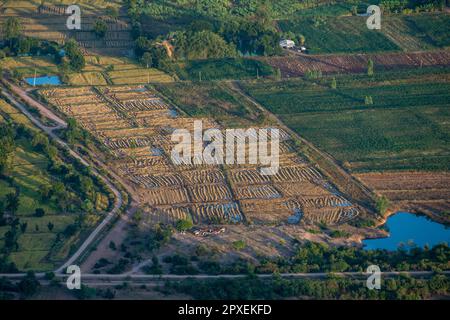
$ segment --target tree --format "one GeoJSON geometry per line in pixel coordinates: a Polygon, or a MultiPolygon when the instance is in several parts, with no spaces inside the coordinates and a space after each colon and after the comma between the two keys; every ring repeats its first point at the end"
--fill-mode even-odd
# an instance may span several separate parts
{"type": "Polygon", "coordinates": [[[22,233],[25,233],[27,229],[27,223],[25,222],[21,224],[20,228],[22,233]]]}
{"type": "Polygon", "coordinates": [[[16,226],[11,226],[10,230],[5,233],[4,238],[4,250],[5,248],[6,252],[10,252],[12,250],[16,250],[18,249],[18,245],[17,241],[18,237],[17,230],[16,226]]]}
{"type": "Polygon", "coordinates": [[[110,241],[109,246],[110,249],[114,251],[118,249],[117,248],[116,245],[114,241],[110,241]]]}
{"type": "Polygon", "coordinates": [[[5,21],[3,25],[4,35],[5,38],[9,43],[11,50],[14,42],[21,34],[22,27],[19,18],[15,17],[8,17],[5,21]]]}
{"type": "Polygon", "coordinates": [[[379,214],[384,215],[386,212],[390,204],[388,198],[383,195],[384,196],[379,197],[376,202],[376,208],[379,214]]]}
{"type": "Polygon", "coordinates": [[[181,232],[181,231],[185,231],[192,228],[193,227],[193,223],[191,219],[181,219],[177,221],[176,225],[176,229],[181,232]]]}
{"type": "Polygon", "coordinates": [[[233,248],[236,250],[241,250],[245,248],[246,246],[246,245],[245,241],[241,240],[237,240],[232,243],[233,244],[233,248]]]}
{"type": "Polygon", "coordinates": [[[153,58],[151,53],[149,52],[145,52],[142,56],[141,60],[144,66],[146,66],[148,68],[152,66],[153,58]]]}
{"type": "Polygon", "coordinates": [[[20,203],[18,194],[14,193],[10,193],[6,195],[6,202],[5,209],[12,215],[13,215],[17,212],[20,203]]]}
{"type": "Polygon", "coordinates": [[[37,217],[43,217],[45,214],[45,210],[41,208],[36,208],[35,211],[34,215],[37,217]]]}
{"type": "Polygon", "coordinates": [[[337,87],[337,82],[335,77],[333,77],[331,84],[331,88],[334,89],[338,88],[337,87]]]}
{"type": "Polygon", "coordinates": [[[369,76],[373,76],[374,72],[374,64],[372,59],[370,59],[368,60],[367,69],[367,75],[369,76]]]}
{"type": "Polygon", "coordinates": [[[84,68],[85,64],[85,59],[77,43],[74,39],[70,39],[65,43],[64,48],[66,52],[66,56],[68,57],[69,61],[69,65],[72,70],[78,72],[82,70],[84,68]]]}
{"type": "Polygon", "coordinates": [[[47,150],[49,143],[48,137],[41,133],[37,133],[33,138],[32,141],[32,145],[36,150],[43,151],[47,150]]]}
{"type": "Polygon", "coordinates": [[[11,169],[13,163],[15,147],[14,132],[12,128],[6,125],[2,124],[0,127],[0,174],[4,174],[11,169]]]}
{"type": "Polygon", "coordinates": [[[106,7],[105,11],[106,15],[112,18],[118,18],[119,16],[119,12],[117,8],[112,6],[107,6],[109,7],[106,7]]]}
{"type": "Polygon", "coordinates": [[[282,74],[280,68],[277,68],[276,71],[275,77],[277,81],[280,81],[282,78],[282,74]]]}
{"type": "Polygon", "coordinates": [[[35,275],[33,271],[29,271],[25,277],[19,282],[18,287],[19,290],[21,294],[25,297],[29,297],[37,293],[40,287],[40,284],[35,275]]]}
{"type": "Polygon", "coordinates": [[[108,28],[108,26],[106,22],[100,19],[97,19],[94,24],[93,31],[97,37],[102,38],[104,38],[106,35],[108,28]]]}
{"type": "Polygon", "coordinates": [[[47,226],[49,231],[50,231],[51,233],[54,228],[54,224],[50,222],[49,222],[47,226]]]}
{"type": "Polygon", "coordinates": [[[89,199],[85,199],[82,204],[82,210],[88,213],[92,213],[94,209],[94,205],[92,203],[89,199]]]}
{"type": "Polygon", "coordinates": [[[298,43],[303,46],[305,43],[305,36],[301,34],[298,36],[298,43]]]}

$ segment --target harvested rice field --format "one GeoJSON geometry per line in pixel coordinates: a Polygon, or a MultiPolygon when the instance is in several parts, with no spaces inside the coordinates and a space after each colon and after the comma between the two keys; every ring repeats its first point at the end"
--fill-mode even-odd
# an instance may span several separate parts
{"type": "Polygon", "coordinates": [[[288,224],[292,217],[302,216],[302,223],[315,223],[340,224],[356,218],[362,210],[338,193],[322,175],[319,169],[306,161],[292,150],[289,134],[280,130],[280,159],[281,167],[276,175],[263,175],[257,164],[233,165],[200,165],[188,164],[176,165],[169,156],[176,143],[170,139],[174,129],[185,129],[192,133],[195,120],[202,120],[203,130],[210,128],[222,129],[221,125],[209,119],[182,116],[182,111],[162,99],[157,91],[143,85],[128,85],[92,87],[44,89],[39,92],[47,101],[61,112],[76,119],[79,124],[102,142],[112,156],[107,165],[112,168],[132,186],[144,211],[143,223],[153,224],[157,222],[174,223],[180,219],[190,219],[196,224],[249,223],[262,225],[267,224],[288,224]]]}

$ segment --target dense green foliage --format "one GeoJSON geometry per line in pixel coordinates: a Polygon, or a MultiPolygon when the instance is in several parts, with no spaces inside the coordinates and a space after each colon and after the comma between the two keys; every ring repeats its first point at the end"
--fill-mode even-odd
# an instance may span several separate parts
{"type": "Polygon", "coordinates": [[[94,24],[93,29],[94,34],[99,38],[104,38],[108,29],[108,26],[105,21],[101,19],[97,19],[94,24]]]}
{"type": "Polygon", "coordinates": [[[409,248],[405,245],[400,247],[397,251],[392,252],[385,250],[362,250],[358,248],[346,247],[333,248],[326,245],[310,242],[303,245],[299,245],[294,255],[287,259],[282,258],[276,259],[267,259],[262,261],[260,265],[256,267],[255,273],[272,273],[277,272],[281,273],[290,272],[336,272],[355,271],[364,272],[369,265],[374,264],[379,266],[381,270],[386,271],[439,270],[449,270],[450,250],[447,244],[443,244],[437,245],[430,249],[428,248],[422,249],[414,246],[409,248]]]}
{"type": "Polygon", "coordinates": [[[378,71],[371,77],[364,75],[348,75],[336,76],[337,89],[330,88],[331,76],[309,81],[296,80],[273,83],[263,83],[247,84],[246,91],[283,120],[290,127],[342,162],[349,162],[350,168],[356,171],[394,169],[411,169],[448,170],[450,161],[448,142],[450,138],[449,128],[446,124],[449,118],[450,84],[447,80],[448,69],[423,69],[408,71],[384,72],[378,71]],[[366,105],[365,100],[369,95],[372,99],[372,104],[366,105]]]}
{"type": "Polygon", "coordinates": [[[65,43],[64,48],[66,52],[66,56],[68,57],[69,61],[69,65],[72,70],[78,72],[82,70],[85,66],[85,59],[83,54],[76,41],[72,39],[71,39],[65,43]]]}
{"type": "Polygon", "coordinates": [[[305,298],[324,299],[407,299],[428,299],[435,296],[448,295],[450,283],[449,278],[443,275],[435,275],[430,280],[422,279],[415,279],[405,276],[383,280],[381,290],[367,290],[366,281],[343,278],[330,278],[323,280],[297,279],[284,279],[277,277],[267,280],[259,279],[253,275],[242,279],[220,279],[207,281],[187,280],[180,282],[167,282],[161,291],[167,293],[174,293],[178,292],[190,295],[195,299],[217,300],[221,299],[230,300],[240,299],[244,300],[267,299],[305,298]]]}

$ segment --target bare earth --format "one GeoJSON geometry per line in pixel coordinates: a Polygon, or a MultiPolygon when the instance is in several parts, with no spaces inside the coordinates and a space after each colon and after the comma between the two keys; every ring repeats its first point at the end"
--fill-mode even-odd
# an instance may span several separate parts
{"type": "Polygon", "coordinates": [[[308,71],[315,70],[319,70],[325,73],[355,73],[366,72],[368,59],[372,59],[375,66],[387,69],[397,69],[406,67],[445,66],[450,65],[450,51],[441,50],[439,51],[416,52],[406,53],[390,53],[340,55],[336,54],[324,55],[313,55],[297,54],[286,57],[274,57],[262,58],[263,61],[276,68],[280,69],[284,77],[296,77],[304,75],[308,71]]]}
{"type": "Polygon", "coordinates": [[[444,172],[386,172],[384,173],[372,173],[356,174],[357,178],[374,190],[375,193],[384,195],[392,202],[394,210],[400,210],[424,213],[438,221],[450,223],[450,217],[441,213],[450,212],[450,173],[444,172]]]}

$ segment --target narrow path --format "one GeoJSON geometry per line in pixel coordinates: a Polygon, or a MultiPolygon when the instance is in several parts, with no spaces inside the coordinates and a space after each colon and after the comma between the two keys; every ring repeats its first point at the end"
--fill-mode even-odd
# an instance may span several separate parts
{"type": "MultiPolygon", "coordinates": [[[[123,282],[141,284],[151,282],[169,280],[176,281],[180,281],[188,279],[204,280],[225,279],[240,279],[248,277],[248,274],[232,274],[210,275],[206,274],[188,275],[176,275],[172,274],[154,275],[117,274],[82,274],[81,277],[83,284],[90,284],[94,283],[99,284],[123,284],[123,282]]],[[[327,278],[331,275],[340,277],[359,278],[366,278],[370,275],[365,272],[316,272],[314,273],[292,273],[270,274],[257,274],[251,275],[263,279],[269,279],[274,277],[308,279],[320,279],[327,278]]],[[[429,277],[438,274],[433,271],[389,271],[381,273],[381,277],[393,277],[402,275],[414,277],[429,277]]],[[[19,280],[26,276],[24,272],[23,274],[0,274],[0,278],[4,277],[13,280],[19,280]]],[[[67,279],[68,275],[64,274],[57,274],[56,277],[62,280],[67,279]]],[[[36,274],[37,279],[45,279],[45,274],[36,274]]],[[[439,273],[447,276],[450,275],[450,271],[443,271],[439,273]]]]}

